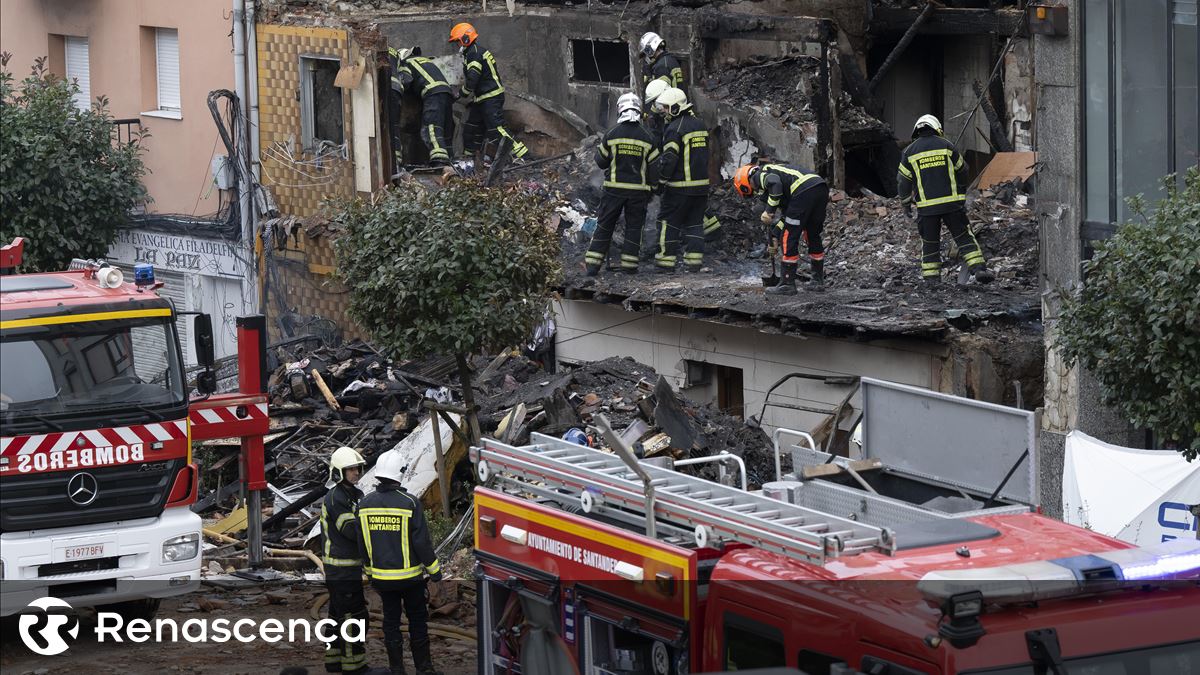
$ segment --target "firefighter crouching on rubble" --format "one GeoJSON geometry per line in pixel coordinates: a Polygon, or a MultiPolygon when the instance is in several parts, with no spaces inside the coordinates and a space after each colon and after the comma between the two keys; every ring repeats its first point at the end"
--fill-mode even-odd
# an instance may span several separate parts
{"type": "Polygon", "coordinates": [[[811,278],[807,286],[812,290],[822,290],[824,286],[824,246],[821,238],[829,199],[829,187],[821,176],[797,167],[778,164],[767,164],[762,166],[744,165],[737,170],[734,177],[734,187],[745,199],[757,194],[767,204],[759,219],[771,229],[772,238],[782,238],[782,278],[778,285],[767,289],[766,293],[776,295],[793,295],[797,293],[795,282],[800,256],[799,247],[801,239],[806,243],[811,267],[811,278]],[[784,218],[775,226],[777,210],[782,210],[784,218]]]}
{"type": "Polygon", "coordinates": [[[621,96],[617,102],[618,123],[604,135],[595,152],[595,162],[605,173],[603,188],[596,229],[585,257],[586,274],[591,277],[598,274],[607,257],[616,223],[623,213],[625,221],[624,239],[621,250],[621,271],[631,275],[638,271],[641,236],[652,187],[657,181],[652,173],[656,168],[655,163],[659,156],[656,139],[641,123],[642,114],[639,96],[631,92],[621,96]]]}
{"type": "Polygon", "coordinates": [[[429,153],[430,164],[437,166],[448,166],[451,162],[452,145],[447,140],[452,137],[453,119],[453,103],[451,89],[443,73],[431,60],[420,56],[420,47],[398,49],[389,48],[389,59],[392,65],[391,88],[401,94],[407,92],[419,97],[422,102],[421,129],[420,136],[429,153]]]}
{"type": "Polygon", "coordinates": [[[501,137],[508,139],[511,144],[510,151],[514,159],[522,159],[528,150],[525,145],[510,134],[504,125],[504,90],[493,54],[479,44],[477,31],[468,23],[458,23],[452,28],[448,41],[459,45],[464,64],[464,81],[461,94],[468,102],[463,132],[464,154],[474,154],[484,147],[484,141],[499,143],[501,137]]]}
{"type": "MultiPolygon", "coordinates": [[[[655,111],[655,104],[659,96],[670,87],[666,79],[656,78],[647,83],[644,91],[643,108],[646,112],[644,118],[646,126],[655,139],[656,147],[661,147],[661,141],[666,122],[663,113],[655,111]]],[[[723,234],[721,222],[715,215],[710,212],[706,211],[703,218],[703,231],[706,244],[718,241],[723,234]]]]}
{"type": "Polygon", "coordinates": [[[657,33],[647,31],[639,40],[639,52],[644,61],[643,76],[643,84],[647,84],[656,79],[662,79],[671,87],[677,88],[686,93],[682,69],[678,60],[666,52],[664,40],[657,33]]]}
{"type": "Polygon", "coordinates": [[[667,121],[662,141],[658,183],[663,192],[659,215],[659,250],[655,257],[657,273],[672,273],[676,268],[677,258],[682,243],[685,269],[690,272],[698,272],[703,264],[704,242],[702,223],[707,204],[708,184],[708,132],[703,121],[695,115],[684,93],[676,88],[669,88],[658,97],[655,107],[665,115],[667,121]]]}
{"type": "Polygon", "coordinates": [[[356,487],[365,466],[365,461],[355,449],[343,446],[334,451],[330,459],[328,491],[322,503],[320,522],[324,539],[323,562],[326,586],[329,594],[328,617],[339,624],[334,641],[327,646],[324,660],[326,672],[367,673],[365,642],[347,642],[341,639],[341,625],[349,619],[359,619],[366,623],[369,617],[363,590],[362,574],[363,568],[357,536],[358,526],[354,512],[356,504],[362,497],[362,492],[356,487]]]}
{"type": "Polygon", "coordinates": [[[926,283],[940,283],[942,262],[940,253],[941,227],[943,222],[951,234],[965,263],[979,283],[991,282],[995,276],[986,268],[984,257],[975,236],[971,233],[965,207],[967,182],[963,157],[949,140],[944,139],[941,122],[934,115],[924,115],[917,120],[913,130],[914,141],[903,151],[898,169],[899,194],[910,216],[914,180],[919,232],[922,239],[921,274],[926,283]]]}
{"type": "Polygon", "coordinates": [[[401,612],[407,615],[411,651],[417,675],[437,675],[433,667],[428,629],[428,616],[425,574],[434,581],[440,581],[442,577],[439,561],[436,557],[420,500],[406,491],[401,484],[405,466],[399,452],[389,451],[381,456],[375,467],[376,490],[359,501],[357,516],[361,534],[360,547],[367,574],[382,600],[384,642],[392,675],[404,675],[401,612]]]}

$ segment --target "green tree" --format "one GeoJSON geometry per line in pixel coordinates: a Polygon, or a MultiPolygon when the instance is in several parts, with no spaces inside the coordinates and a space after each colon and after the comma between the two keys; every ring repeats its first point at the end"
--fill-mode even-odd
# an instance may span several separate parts
{"type": "Polygon", "coordinates": [[[1085,282],[1081,289],[1065,295],[1057,342],[1069,363],[1079,362],[1098,379],[1105,404],[1116,407],[1132,424],[1149,428],[1191,460],[1200,452],[1200,166],[1188,169],[1182,189],[1174,175],[1163,180],[1166,197],[1150,212],[1141,195],[1127,201],[1142,221],[1123,224],[1112,238],[1098,245],[1094,258],[1084,264],[1085,282]]]}
{"type": "Polygon", "coordinates": [[[46,72],[44,57],[35,63],[31,75],[17,84],[7,67],[11,54],[0,55],[0,226],[0,237],[6,245],[15,235],[27,238],[22,271],[62,270],[74,257],[104,257],[119,228],[127,224],[129,211],[148,197],[141,178],[146,174],[140,141],[145,135],[140,129],[131,144],[113,141],[113,119],[102,96],[88,110],[78,110],[71,99],[79,92],[78,85],[46,72]]]}
{"type": "Polygon", "coordinates": [[[433,354],[455,354],[467,409],[474,410],[468,355],[525,343],[543,317],[560,271],[557,234],[549,227],[551,211],[547,202],[524,192],[482,187],[471,181],[454,181],[436,192],[414,182],[376,194],[370,201],[360,198],[334,203],[331,219],[339,231],[335,246],[339,279],[350,289],[349,315],[372,335],[374,340],[399,358],[415,358],[433,354]]]}

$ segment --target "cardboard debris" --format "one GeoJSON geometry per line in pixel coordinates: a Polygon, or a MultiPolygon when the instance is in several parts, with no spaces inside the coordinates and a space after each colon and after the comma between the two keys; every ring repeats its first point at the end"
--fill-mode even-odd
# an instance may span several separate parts
{"type": "Polygon", "coordinates": [[[979,178],[978,189],[984,190],[999,184],[1008,182],[1016,179],[1027,180],[1034,174],[1037,157],[1037,152],[999,152],[992,159],[985,168],[979,178]]]}

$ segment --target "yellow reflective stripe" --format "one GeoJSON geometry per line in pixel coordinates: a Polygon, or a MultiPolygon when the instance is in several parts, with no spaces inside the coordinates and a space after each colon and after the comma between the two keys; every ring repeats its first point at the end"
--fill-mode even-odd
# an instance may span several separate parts
{"type": "Polygon", "coordinates": [[[424,568],[420,566],[408,567],[400,569],[388,569],[372,568],[370,575],[373,579],[388,580],[400,580],[413,578],[422,574],[424,568]]]}
{"type": "Polygon", "coordinates": [[[673,86],[680,89],[680,86],[683,82],[683,75],[681,67],[677,67],[672,69],[670,75],[673,86]]]}
{"type": "Polygon", "coordinates": [[[346,522],[354,519],[354,514],[349,512],[339,516],[336,522],[336,526],[339,530],[343,527],[346,522]]]}
{"type": "MultiPolygon", "coordinates": [[[[688,182],[692,182],[690,155],[691,147],[691,141],[696,138],[702,138],[707,139],[707,130],[702,131],[696,131],[687,133],[682,136],[681,140],[683,144],[684,179],[688,182]]],[[[707,185],[709,181],[705,180],[702,184],[707,185]]]]}
{"type": "Polygon", "coordinates": [[[369,508],[360,508],[359,511],[360,516],[365,515],[398,515],[411,518],[412,510],[395,507],[371,507],[369,508]]]}
{"type": "Polygon", "coordinates": [[[34,326],[51,325],[70,323],[156,317],[171,317],[171,308],[157,308],[155,309],[130,310],[59,316],[50,316],[4,321],[0,321],[0,330],[14,329],[34,326]]]}
{"type": "Polygon", "coordinates": [[[965,201],[965,195],[952,195],[947,197],[925,200],[924,199],[916,201],[917,208],[953,202],[965,201]]]}
{"type": "Polygon", "coordinates": [[[673,149],[677,154],[680,150],[680,147],[678,143],[671,141],[664,145],[662,149],[664,153],[669,149],[673,149]]]}
{"type": "Polygon", "coordinates": [[[322,557],[322,560],[325,565],[334,566],[341,566],[346,567],[359,566],[363,563],[358,559],[350,559],[334,558],[327,555],[322,557]]]}
{"type": "Polygon", "coordinates": [[[964,167],[965,163],[963,157],[960,155],[954,165],[956,170],[960,170],[964,167]]]}
{"type": "Polygon", "coordinates": [[[435,574],[440,572],[440,561],[435,558],[435,561],[430,565],[425,566],[425,570],[430,574],[435,574]]]}
{"type": "MultiPolygon", "coordinates": [[[[609,187],[645,191],[651,190],[650,186],[644,183],[638,184],[622,182],[615,180],[615,170],[614,173],[614,180],[603,181],[603,187],[609,187]]],[[[645,175],[643,170],[643,180],[645,175]]]]}
{"type": "Polygon", "coordinates": [[[768,206],[774,207],[778,207],[782,201],[782,197],[777,197],[773,195],[768,195],[768,201],[767,199],[768,206]]]}
{"type": "Polygon", "coordinates": [[[599,147],[599,151],[603,157],[609,157],[611,153],[609,152],[608,147],[608,142],[602,143],[599,147]]]}
{"type": "Polygon", "coordinates": [[[589,262],[602,262],[605,256],[601,253],[592,251],[587,251],[585,254],[585,260],[589,262]]]}
{"type": "Polygon", "coordinates": [[[480,101],[488,99],[498,95],[504,93],[503,87],[499,87],[492,91],[487,93],[480,96],[476,96],[474,100],[476,101],[480,101]]]}
{"type": "Polygon", "coordinates": [[[935,263],[922,263],[922,269],[941,269],[941,263],[935,263]]]}
{"type": "Polygon", "coordinates": [[[709,180],[706,178],[704,179],[677,181],[669,181],[665,184],[670,187],[691,187],[706,186],[710,184],[709,180]]]}
{"type": "Polygon", "coordinates": [[[912,173],[906,166],[904,162],[899,165],[898,170],[902,175],[911,180],[912,178],[912,173]]]}
{"type": "MultiPolygon", "coordinates": [[[[368,562],[373,559],[372,543],[370,533],[367,527],[366,519],[362,517],[360,511],[359,521],[361,530],[367,553],[367,560],[368,562]]],[[[372,568],[368,565],[364,567],[369,573],[372,568]]]]}
{"type": "Polygon", "coordinates": [[[659,150],[656,148],[652,148],[650,153],[647,157],[647,161],[652,162],[658,158],[660,154],[659,150]]]}
{"type": "Polygon", "coordinates": [[[478,70],[482,72],[482,64],[476,61],[472,61],[467,64],[467,69],[473,69],[478,70]]]}
{"type": "Polygon", "coordinates": [[[437,86],[448,86],[448,83],[443,81],[434,79],[426,70],[421,67],[421,62],[428,62],[428,59],[410,59],[408,64],[420,74],[427,84],[421,91],[422,96],[431,89],[437,86]]]}
{"type": "MultiPolygon", "coordinates": [[[[918,162],[922,159],[940,156],[949,158],[953,154],[953,150],[943,148],[934,150],[924,151],[919,153],[915,153],[909,156],[908,161],[911,163],[918,162]]],[[[914,164],[914,168],[919,168],[914,164]]]]}

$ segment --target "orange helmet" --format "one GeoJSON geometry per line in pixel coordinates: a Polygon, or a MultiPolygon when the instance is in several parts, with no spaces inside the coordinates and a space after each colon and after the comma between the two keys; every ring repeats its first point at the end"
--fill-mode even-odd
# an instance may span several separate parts
{"type": "Polygon", "coordinates": [[[455,25],[451,30],[448,42],[456,42],[465,47],[469,46],[478,38],[478,34],[474,27],[468,23],[463,22],[455,25]]]}
{"type": "Polygon", "coordinates": [[[742,165],[735,173],[734,178],[734,187],[739,194],[747,198],[753,196],[753,188],[751,184],[751,172],[758,167],[752,164],[742,165]]]}

